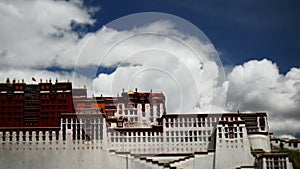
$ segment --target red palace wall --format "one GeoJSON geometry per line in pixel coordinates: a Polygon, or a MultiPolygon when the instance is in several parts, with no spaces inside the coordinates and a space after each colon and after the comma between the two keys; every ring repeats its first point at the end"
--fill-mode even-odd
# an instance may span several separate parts
{"type": "Polygon", "coordinates": [[[74,113],[72,94],[72,84],[69,82],[57,82],[53,84],[49,82],[36,84],[16,83],[15,81],[11,83],[8,81],[5,83],[0,83],[0,130],[6,130],[16,128],[19,130],[31,128],[58,128],[60,125],[60,118],[62,113],[74,113]]]}

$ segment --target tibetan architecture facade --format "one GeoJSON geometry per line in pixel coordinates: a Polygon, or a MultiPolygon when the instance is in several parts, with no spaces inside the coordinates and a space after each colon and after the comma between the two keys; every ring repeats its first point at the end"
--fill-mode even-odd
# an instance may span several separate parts
{"type": "Polygon", "coordinates": [[[41,82],[37,84],[27,84],[22,80],[22,82],[13,80],[12,82],[8,79],[6,83],[0,83],[0,101],[1,105],[0,110],[1,114],[0,119],[0,130],[11,129],[15,128],[20,131],[29,130],[33,128],[38,129],[38,128],[48,130],[52,129],[55,130],[59,130],[61,114],[66,113],[74,113],[72,93],[72,86],[70,82],[60,82],[56,81],[53,85],[51,80],[45,82],[41,82]]]}
{"type": "Polygon", "coordinates": [[[9,81],[0,84],[0,163],[5,168],[44,168],[46,164],[48,168],[100,168],[105,165],[107,168],[206,168],[223,169],[227,168],[292,169],[292,165],[287,154],[276,152],[271,148],[280,144],[269,132],[267,114],[263,112],[243,113],[208,113],[186,114],[168,114],[165,106],[166,98],[162,92],[152,92],[124,91],[118,96],[104,96],[88,97],[86,88],[73,88],[70,82],[47,81],[34,84],[27,84],[23,81],[9,81]]]}

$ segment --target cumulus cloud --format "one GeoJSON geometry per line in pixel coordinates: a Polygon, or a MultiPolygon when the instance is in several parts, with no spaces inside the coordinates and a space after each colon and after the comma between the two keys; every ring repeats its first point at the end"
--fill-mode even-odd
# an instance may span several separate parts
{"type": "Polygon", "coordinates": [[[228,110],[234,111],[238,110],[243,111],[268,111],[271,129],[278,133],[283,133],[288,131],[294,134],[300,131],[300,117],[299,112],[300,108],[299,99],[299,94],[300,90],[299,85],[300,69],[296,68],[293,68],[285,74],[280,74],[277,65],[266,59],[260,60],[261,61],[255,60],[249,61],[240,66],[236,66],[228,76],[228,83],[227,100],[226,105],[228,110]]]}
{"type": "Polygon", "coordinates": [[[84,83],[89,83],[88,78],[66,71],[55,72],[49,71],[45,68],[54,67],[73,68],[76,62],[76,47],[83,43],[77,31],[72,30],[74,25],[92,25],[96,22],[92,17],[93,13],[100,8],[85,8],[82,1],[78,0],[64,1],[43,0],[43,1],[34,0],[24,1],[19,0],[13,1],[6,0],[0,2],[0,17],[1,21],[0,34],[0,79],[3,83],[7,78],[19,80],[23,79],[28,83],[35,83],[30,78],[35,77],[39,83],[39,79],[48,80],[52,79],[53,83],[56,78],[60,81],[64,81],[76,79],[77,85],[82,87],[84,83]]]}
{"type": "Polygon", "coordinates": [[[279,138],[286,139],[295,139],[295,137],[291,135],[280,135],[279,138]]]}
{"type": "Polygon", "coordinates": [[[17,82],[21,82],[23,79],[25,83],[31,83],[36,84],[40,82],[41,79],[44,82],[48,81],[49,82],[55,83],[56,79],[58,82],[62,82],[71,81],[76,78],[77,86],[78,87],[82,87],[88,83],[92,83],[92,82],[89,78],[75,74],[71,72],[53,72],[45,70],[37,70],[29,68],[25,68],[21,70],[19,69],[10,69],[3,71],[0,72],[0,81],[1,83],[5,82],[8,77],[11,82],[14,80],[17,82]],[[32,80],[33,76],[36,80],[36,82],[32,80]]]}
{"type": "Polygon", "coordinates": [[[22,1],[8,1],[0,1],[0,18],[1,22],[0,33],[0,45],[1,43],[0,52],[1,53],[0,60],[1,69],[5,69],[7,66],[20,67],[29,67],[34,68],[38,67],[42,68],[54,65],[59,65],[63,64],[74,65],[74,57],[66,54],[71,47],[75,45],[79,39],[77,34],[72,29],[72,24],[92,24],[96,21],[91,18],[90,11],[81,7],[80,1],[56,1],[46,0],[40,1],[36,0],[22,1]]]}
{"type": "Polygon", "coordinates": [[[216,97],[215,92],[221,86],[218,86],[220,68],[215,61],[210,56],[214,54],[215,50],[211,44],[205,43],[200,39],[185,34],[176,30],[172,22],[161,20],[131,30],[117,31],[114,29],[106,27],[103,28],[93,35],[88,36],[89,39],[86,44],[79,57],[77,66],[98,65],[109,66],[117,66],[116,71],[110,74],[101,74],[94,79],[93,88],[96,94],[112,95],[116,95],[124,88],[127,90],[133,90],[136,88],[143,91],[163,91],[167,97],[167,104],[168,112],[176,113],[183,112],[188,113],[202,111],[214,111],[222,109],[222,99],[213,99],[216,97]],[[217,102],[219,106],[214,106],[217,102]]]}

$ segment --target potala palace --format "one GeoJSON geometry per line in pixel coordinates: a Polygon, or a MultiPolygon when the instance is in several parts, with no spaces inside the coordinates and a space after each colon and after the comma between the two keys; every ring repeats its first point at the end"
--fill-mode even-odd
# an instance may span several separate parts
{"type": "Polygon", "coordinates": [[[287,154],[278,151],[282,145],[289,149],[300,150],[300,140],[287,140],[274,138],[269,129],[267,113],[261,112],[243,113],[239,112],[229,113],[200,113],[192,114],[185,112],[178,114],[167,113],[165,106],[165,97],[163,93],[151,92],[123,91],[121,95],[116,97],[87,97],[87,92],[85,88],[74,89],[70,82],[47,81],[36,84],[27,84],[23,81],[11,82],[9,81],[0,84],[0,160],[1,168],[9,169],[24,168],[55,168],[59,169],[68,168],[92,168],[98,169],[107,168],[124,169],[128,168],[135,169],[141,168],[150,169],[162,168],[207,169],[293,169],[291,160],[287,154]]]}

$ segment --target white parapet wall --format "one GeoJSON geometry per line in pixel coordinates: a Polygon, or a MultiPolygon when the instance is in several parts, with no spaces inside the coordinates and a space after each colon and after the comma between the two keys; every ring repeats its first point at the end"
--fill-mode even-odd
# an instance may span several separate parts
{"type": "Polygon", "coordinates": [[[255,150],[260,149],[266,151],[264,152],[269,152],[271,151],[270,142],[270,137],[268,135],[260,134],[249,134],[248,137],[252,150],[255,150]]]}
{"type": "Polygon", "coordinates": [[[216,132],[216,141],[215,160],[215,164],[214,168],[216,169],[235,168],[240,166],[244,166],[253,165],[254,163],[255,158],[252,156],[250,148],[250,144],[247,135],[245,124],[241,123],[242,124],[229,124],[223,123],[225,124],[218,124],[216,132]]]}
{"type": "Polygon", "coordinates": [[[286,148],[292,150],[296,150],[300,151],[300,139],[290,139],[284,138],[286,139],[280,138],[274,138],[271,140],[271,144],[276,147],[280,148],[283,147],[281,148],[286,148]]]}
{"type": "MultiPolygon", "coordinates": [[[[28,141],[29,135],[26,135],[26,141],[6,141],[0,141],[0,168],[7,169],[42,169],[42,168],[64,169],[68,168],[75,169],[81,169],[85,168],[94,169],[104,168],[113,169],[121,169],[132,168],[155,169],[160,167],[140,162],[142,161],[133,158],[129,155],[117,155],[104,149],[101,142],[79,140],[81,141],[73,141],[71,135],[68,133],[65,141],[59,140],[51,140],[42,141],[42,138],[37,141],[28,141]]],[[[62,133],[60,131],[60,138],[62,137],[62,133]]]]}

